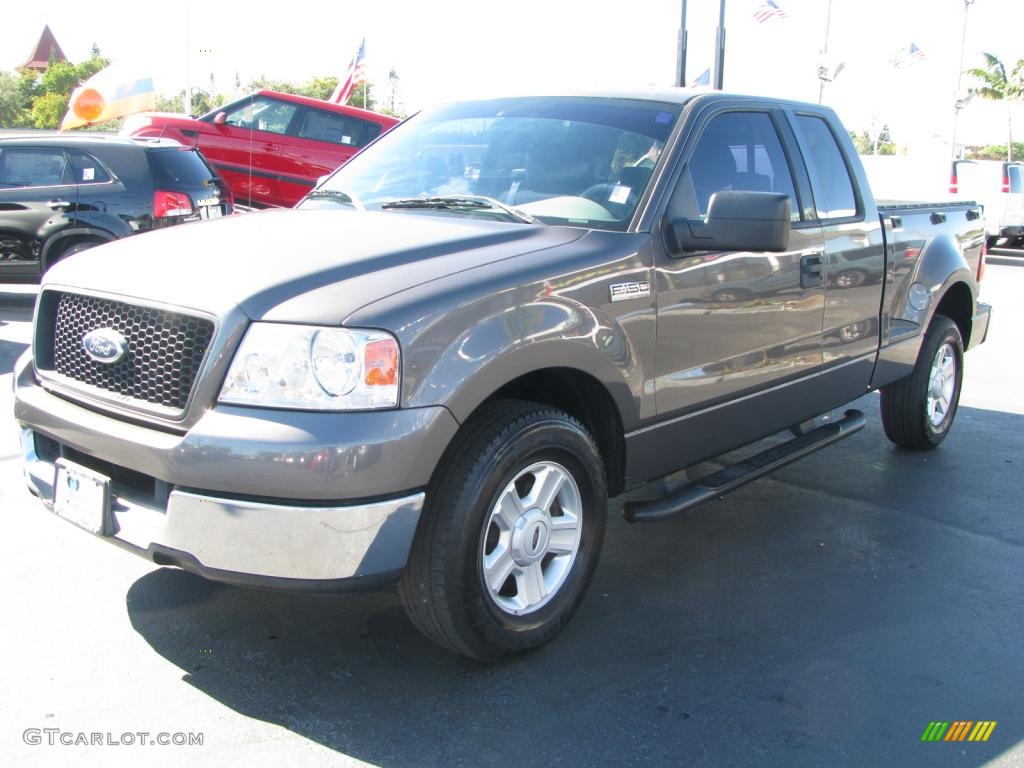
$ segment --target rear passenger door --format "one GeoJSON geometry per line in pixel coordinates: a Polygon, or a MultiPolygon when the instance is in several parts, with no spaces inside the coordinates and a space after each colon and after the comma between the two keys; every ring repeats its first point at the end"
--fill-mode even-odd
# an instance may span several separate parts
{"type": "MultiPolygon", "coordinates": [[[[294,133],[289,139],[286,151],[301,175],[314,180],[332,172],[357,153],[360,149],[378,136],[382,130],[380,125],[356,117],[319,109],[304,107],[296,122],[294,133]]],[[[300,196],[310,190],[312,183],[300,190],[300,196]]]]}
{"type": "Polygon", "coordinates": [[[711,196],[721,190],[774,191],[790,195],[792,211],[789,247],[786,252],[663,252],[656,257],[658,302],[656,380],[658,414],[669,415],[740,397],[747,393],[808,374],[821,367],[824,290],[821,279],[821,228],[801,203],[808,196],[806,175],[801,164],[791,161],[792,135],[783,115],[774,109],[719,110],[697,126],[682,155],[688,159],[670,199],[666,218],[696,220],[706,215],[711,196]]]}
{"type": "Polygon", "coordinates": [[[851,364],[850,378],[862,378],[866,389],[880,337],[879,317],[885,273],[885,255],[880,221],[873,205],[870,210],[854,179],[846,142],[840,142],[836,132],[842,129],[822,115],[795,113],[794,128],[809,170],[816,216],[821,223],[824,240],[826,296],[823,333],[823,362],[825,366],[851,364]]]}
{"type": "Polygon", "coordinates": [[[40,256],[45,240],[61,230],[73,225],[77,203],[77,188],[67,152],[62,147],[44,146],[7,146],[0,149],[0,282],[34,277],[40,273],[40,256]]]}

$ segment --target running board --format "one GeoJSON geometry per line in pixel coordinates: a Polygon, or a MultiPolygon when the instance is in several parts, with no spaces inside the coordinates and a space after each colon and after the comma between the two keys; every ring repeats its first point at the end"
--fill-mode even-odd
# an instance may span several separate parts
{"type": "Polygon", "coordinates": [[[646,501],[632,501],[624,503],[623,514],[628,522],[656,522],[693,509],[816,451],[852,435],[864,427],[865,419],[863,412],[851,409],[846,411],[843,419],[823,425],[811,431],[702,478],[695,483],[687,485],[676,492],[660,498],[646,501]]]}

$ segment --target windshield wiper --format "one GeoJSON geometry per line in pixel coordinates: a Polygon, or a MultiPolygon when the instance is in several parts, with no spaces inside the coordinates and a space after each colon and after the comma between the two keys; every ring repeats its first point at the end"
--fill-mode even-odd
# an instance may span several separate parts
{"type": "Polygon", "coordinates": [[[495,199],[484,196],[459,196],[454,195],[423,198],[413,198],[399,199],[386,202],[381,205],[381,209],[423,209],[465,211],[476,211],[497,209],[514,219],[524,223],[537,224],[541,223],[538,219],[526,213],[508,206],[495,199]]]}
{"type": "Polygon", "coordinates": [[[306,195],[307,199],[313,199],[322,198],[336,201],[343,204],[349,204],[358,210],[365,210],[363,204],[352,194],[342,191],[330,189],[314,189],[306,195]]]}

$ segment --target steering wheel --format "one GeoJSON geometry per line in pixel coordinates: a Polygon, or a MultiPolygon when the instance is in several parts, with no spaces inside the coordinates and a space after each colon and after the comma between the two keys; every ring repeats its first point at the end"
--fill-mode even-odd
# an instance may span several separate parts
{"type": "Polygon", "coordinates": [[[599,183],[588,188],[579,194],[579,196],[586,198],[602,205],[606,205],[609,201],[609,197],[616,185],[609,183],[599,183]]]}

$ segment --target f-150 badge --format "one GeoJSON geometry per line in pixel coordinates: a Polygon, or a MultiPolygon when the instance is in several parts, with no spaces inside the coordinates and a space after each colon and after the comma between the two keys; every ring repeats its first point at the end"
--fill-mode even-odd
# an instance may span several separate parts
{"type": "Polygon", "coordinates": [[[639,281],[614,284],[610,285],[610,299],[612,303],[616,302],[631,299],[645,298],[650,296],[650,283],[647,281],[639,281]]]}

